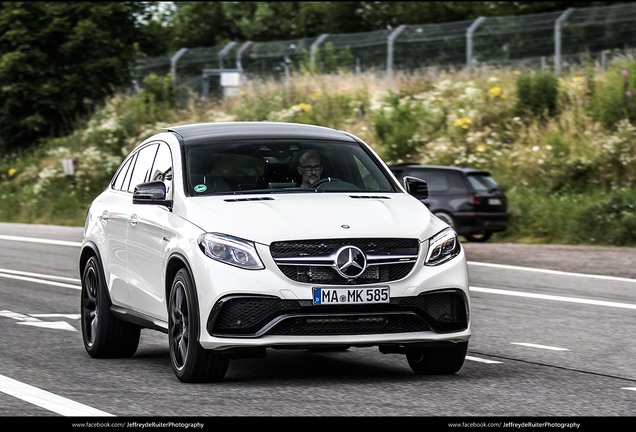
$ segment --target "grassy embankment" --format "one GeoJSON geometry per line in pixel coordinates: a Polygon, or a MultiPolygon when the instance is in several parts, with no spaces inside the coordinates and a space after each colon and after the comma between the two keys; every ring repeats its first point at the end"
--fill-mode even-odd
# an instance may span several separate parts
{"type": "Polygon", "coordinates": [[[467,77],[463,72],[430,74],[397,74],[390,89],[375,74],[294,75],[289,86],[271,81],[249,81],[238,98],[205,106],[192,96],[186,104],[175,102],[183,89],[172,90],[168,81],[157,77],[145,81],[145,91],[136,96],[117,95],[86,121],[79,122],[74,135],[48,140],[29,151],[0,158],[0,221],[73,225],[82,225],[87,205],[105,187],[123,157],[139,142],[167,125],[226,120],[279,121],[309,123],[348,130],[365,140],[389,163],[408,162],[475,167],[489,170],[507,192],[512,219],[509,230],[494,237],[493,241],[636,246],[636,110],[629,89],[636,89],[636,61],[625,58],[614,61],[604,73],[589,64],[558,78],[549,73],[529,73],[503,70],[467,77]],[[63,158],[76,158],[75,177],[65,178],[62,168],[63,158]]]}

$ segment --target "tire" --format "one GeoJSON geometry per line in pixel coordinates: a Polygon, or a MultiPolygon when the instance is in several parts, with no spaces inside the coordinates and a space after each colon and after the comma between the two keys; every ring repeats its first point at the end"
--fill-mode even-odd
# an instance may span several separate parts
{"type": "Polygon", "coordinates": [[[489,240],[493,233],[489,232],[484,232],[482,233],[467,234],[463,236],[469,241],[472,242],[485,242],[489,240]]]}
{"type": "Polygon", "coordinates": [[[444,222],[448,224],[452,229],[457,230],[455,222],[453,218],[450,214],[447,213],[442,211],[438,211],[433,213],[437,218],[444,222]]]}
{"type": "Polygon", "coordinates": [[[225,375],[228,368],[229,360],[228,356],[216,354],[210,350],[204,349],[199,343],[199,314],[194,285],[187,269],[181,269],[176,274],[172,284],[168,305],[170,357],[174,372],[180,381],[189,383],[221,381],[225,375]]]}
{"type": "Polygon", "coordinates": [[[464,362],[467,350],[468,342],[458,343],[450,347],[439,347],[413,348],[407,349],[406,355],[410,368],[417,374],[425,375],[454,374],[460,370],[464,362]]]}
{"type": "Polygon", "coordinates": [[[134,324],[122,321],[112,315],[110,311],[111,303],[105,282],[101,265],[94,255],[87,262],[82,275],[81,304],[81,327],[85,349],[90,356],[96,358],[106,358],[129,357],[133,356],[138,348],[141,328],[134,324]]]}

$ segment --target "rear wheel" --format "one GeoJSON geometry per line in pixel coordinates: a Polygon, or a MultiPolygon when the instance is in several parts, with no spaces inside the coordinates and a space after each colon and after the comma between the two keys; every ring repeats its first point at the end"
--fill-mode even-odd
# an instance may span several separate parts
{"type": "Polygon", "coordinates": [[[101,266],[96,257],[91,257],[87,262],[82,275],[81,304],[81,324],[84,346],[89,355],[96,358],[130,357],[134,355],[139,343],[141,328],[137,325],[119,320],[110,313],[111,302],[106,287],[101,266]]]}
{"type": "Polygon", "coordinates": [[[199,343],[199,316],[194,287],[190,276],[186,269],[181,269],[176,275],[173,282],[169,299],[169,332],[170,356],[174,372],[178,379],[184,382],[200,382],[221,381],[225,375],[229,362],[229,357],[216,354],[209,350],[204,349],[199,343]]]}
{"type": "Polygon", "coordinates": [[[406,355],[410,368],[417,374],[429,375],[440,374],[454,374],[460,370],[464,362],[467,350],[468,342],[461,342],[449,347],[420,347],[407,349],[406,355]]]}
{"type": "Polygon", "coordinates": [[[481,233],[467,234],[463,236],[469,241],[472,242],[485,242],[491,238],[492,234],[491,232],[483,232],[481,233]]]}

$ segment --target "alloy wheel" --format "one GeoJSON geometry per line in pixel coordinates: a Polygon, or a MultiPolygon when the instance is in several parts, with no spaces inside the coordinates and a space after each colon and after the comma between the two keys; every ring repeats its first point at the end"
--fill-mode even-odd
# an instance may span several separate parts
{"type": "Polygon", "coordinates": [[[175,367],[179,370],[185,366],[190,342],[189,337],[189,316],[187,300],[184,285],[180,281],[175,284],[173,292],[173,297],[170,303],[170,311],[172,323],[171,330],[171,344],[174,346],[172,351],[175,367]]]}

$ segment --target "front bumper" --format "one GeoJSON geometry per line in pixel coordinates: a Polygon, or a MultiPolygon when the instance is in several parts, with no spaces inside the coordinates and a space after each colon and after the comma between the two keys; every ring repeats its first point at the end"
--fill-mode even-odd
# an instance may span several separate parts
{"type": "Polygon", "coordinates": [[[423,293],[417,296],[393,298],[386,304],[322,306],[313,305],[310,300],[287,300],[269,296],[257,296],[245,295],[225,297],[218,302],[210,315],[207,325],[207,332],[216,337],[260,337],[265,335],[282,336],[325,336],[348,335],[383,334],[431,331],[438,333],[448,333],[466,330],[468,326],[467,300],[460,290],[443,290],[423,293]]]}
{"type": "Polygon", "coordinates": [[[391,287],[391,299],[389,303],[352,305],[318,306],[312,304],[312,288],[315,284],[292,281],[280,271],[265,249],[259,252],[267,269],[259,271],[247,271],[215,262],[207,258],[193,267],[198,294],[200,317],[200,343],[205,349],[224,350],[265,347],[284,348],[318,345],[349,345],[353,346],[398,345],[433,342],[463,342],[470,338],[470,302],[468,294],[468,274],[463,250],[456,258],[440,266],[430,267],[424,266],[422,261],[425,253],[421,253],[411,273],[403,279],[385,284],[391,287]]]}

